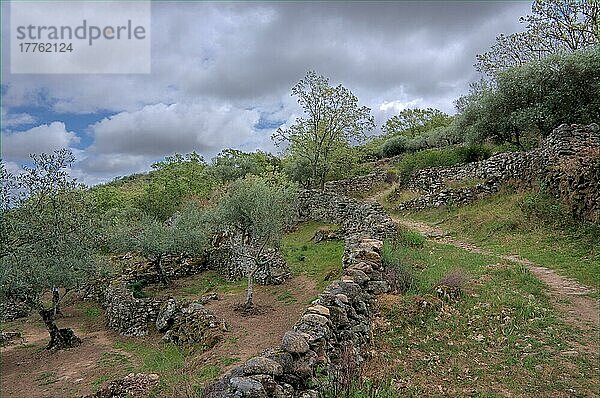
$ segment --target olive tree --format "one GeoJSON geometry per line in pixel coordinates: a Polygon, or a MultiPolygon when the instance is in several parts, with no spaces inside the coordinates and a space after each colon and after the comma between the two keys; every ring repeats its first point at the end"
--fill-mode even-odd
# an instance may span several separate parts
{"type": "Polygon", "coordinates": [[[520,22],[527,25],[524,31],[507,35],[501,34],[496,38],[496,42],[488,52],[478,55],[475,69],[493,78],[501,71],[509,67],[523,65],[529,62],[543,59],[549,55],[564,52],[571,52],[594,46],[600,43],[599,18],[599,5],[598,0],[534,0],[532,4],[532,14],[520,18],[520,22]]]}
{"type": "Polygon", "coordinates": [[[145,187],[143,193],[137,200],[137,206],[151,217],[161,221],[165,220],[184,205],[188,198],[206,198],[217,183],[207,170],[207,165],[202,156],[194,152],[185,155],[177,153],[167,157],[162,161],[152,164],[153,170],[148,174],[149,182],[145,187]]]}
{"type": "Polygon", "coordinates": [[[405,109],[388,119],[382,128],[385,134],[392,136],[401,135],[407,138],[414,138],[426,132],[439,127],[447,127],[452,121],[452,117],[437,109],[429,108],[423,109],[415,108],[413,109],[405,109]]]}
{"type": "Polygon", "coordinates": [[[106,216],[105,222],[108,235],[109,250],[117,252],[130,251],[136,252],[148,259],[156,272],[158,279],[163,285],[167,285],[170,281],[163,268],[163,260],[166,255],[175,254],[201,255],[207,247],[212,228],[211,213],[206,209],[193,202],[187,202],[182,209],[165,221],[156,218],[143,212],[136,211],[131,209],[123,212],[114,212],[106,216]]]}
{"type": "Polygon", "coordinates": [[[262,176],[250,176],[243,179],[239,179],[230,184],[215,209],[215,215],[216,224],[223,234],[230,237],[232,246],[238,256],[247,259],[246,263],[247,291],[244,306],[247,310],[253,307],[253,282],[256,272],[264,267],[268,267],[274,256],[276,250],[270,250],[274,255],[268,255],[269,249],[276,249],[279,245],[284,230],[293,220],[293,206],[295,202],[294,198],[296,189],[293,185],[285,183],[282,179],[272,179],[262,176]],[[241,237],[241,242],[236,239],[241,237]]]}
{"type": "Polygon", "coordinates": [[[49,154],[32,155],[32,167],[24,167],[23,172],[15,176],[8,173],[2,168],[3,189],[2,214],[2,241],[0,257],[0,295],[4,299],[27,297],[39,313],[51,336],[47,349],[59,349],[76,345],[80,342],[71,329],[58,329],[55,320],[60,300],[70,291],[78,288],[96,274],[97,262],[95,256],[96,244],[99,240],[98,225],[94,216],[94,204],[85,187],[69,176],[68,169],[74,161],[72,153],[66,149],[49,154]],[[46,293],[53,295],[52,305],[48,306],[43,299],[46,293]],[[58,288],[65,292],[61,297],[58,288]]]}
{"type": "Polygon", "coordinates": [[[457,101],[457,107],[460,113],[457,119],[457,128],[466,133],[472,140],[479,141],[491,139],[497,142],[510,142],[522,147],[523,134],[532,134],[536,136],[545,136],[561,123],[594,123],[600,119],[600,46],[568,53],[555,54],[538,61],[533,61],[521,66],[510,67],[499,73],[494,85],[483,81],[472,86],[471,92],[457,101]]]}
{"type": "Polygon", "coordinates": [[[328,79],[311,70],[292,89],[292,95],[296,96],[305,116],[297,118],[292,126],[285,128],[279,128],[273,136],[275,143],[279,145],[285,143],[289,145],[288,150],[294,157],[308,164],[310,169],[310,184],[314,187],[323,188],[327,176],[336,162],[344,158],[344,150],[351,142],[363,140],[365,133],[374,127],[374,119],[370,113],[370,108],[358,105],[358,99],[352,92],[341,85],[334,87],[330,86],[328,79]]]}

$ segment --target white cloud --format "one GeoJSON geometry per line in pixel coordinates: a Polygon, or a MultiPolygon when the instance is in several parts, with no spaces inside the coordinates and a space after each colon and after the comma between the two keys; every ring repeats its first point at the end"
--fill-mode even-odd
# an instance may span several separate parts
{"type": "Polygon", "coordinates": [[[66,125],[62,122],[53,122],[49,124],[40,125],[24,131],[2,131],[2,155],[3,159],[11,161],[26,160],[31,153],[51,152],[63,148],[69,148],[73,145],[79,142],[79,138],[74,132],[66,130],[66,125]]]}
{"type": "Polygon", "coordinates": [[[5,108],[1,108],[1,124],[3,129],[7,128],[35,123],[36,119],[32,115],[25,113],[8,113],[5,108]]]}
{"type": "MultiPolygon", "coordinates": [[[[88,181],[147,169],[149,164],[167,154],[197,150],[208,158],[224,147],[271,150],[270,132],[253,128],[261,115],[270,122],[283,121],[289,126],[299,113],[295,98],[290,96],[290,89],[310,68],[330,77],[332,84],[342,84],[359,97],[361,105],[370,106],[378,126],[406,107],[434,107],[452,114],[452,101],[467,90],[469,82],[478,79],[472,67],[476,54],[487,49],[498,33],[519,30],[518,16],[528,13],[528,2],[356,2],[344,4],[338,2],[308,3],[228,3],[188,2],[178,5],[153,2],[152,45],[152,73],[148,75],[12,75],[8,63],[3,63],[2,101],[8,110],[18,107],[38,107],[50,112],[58,112],[70,126],[69,114],[107,112],[115,114],[90,126],[93,144],[77,154],[82,175],[88,181]]],[[[13,136],[10,148],[26,148],[10,156],[20,156],[33,145],[26,135],[18,139],[13,136]]],[[[73,144],[75,139],[70,132],[56,133],[56,145],[73,144]]],[[[9,23],[2,24],[3,37],[9,37],[9,23]]],[[[28,120],[24,114],[14,118],[14,123],[28,120]]],[[[3,55],[6,59],[9,46],[2,46],[3,55]]],[[[38,144],[47,147],[49,143],[44,137],[38,144]]],[[[7,13],[2,13],[3,22],[7,22],[7,13]]]]}
{"type": "Polygon", "coordinates": [[[241,146],[252,138],[255,133],[253,126],[258,122],[260,115],[259,111],[236,108],[226,104],[197,103],[193,104],[158,104],[145,106],[136,112],[123,112],[102,120],[89,128],[96,139],[89,151],[96,154],[118,154],[158,156],[178,152],[190,152],[194,150],[203,153],[215,151],[227,146],[241,146]]]}
{"type": "Polygon", "coordinates": [[[391,110],[397,113],[401,112],[401,111],[406,109],[418,107],[423,101],[420,97],[419,99],[415,99],[407,102],[403,102],[399,100],[389,101],[385,101],[379,105],[379,111],[387,112],[391,110]]]}

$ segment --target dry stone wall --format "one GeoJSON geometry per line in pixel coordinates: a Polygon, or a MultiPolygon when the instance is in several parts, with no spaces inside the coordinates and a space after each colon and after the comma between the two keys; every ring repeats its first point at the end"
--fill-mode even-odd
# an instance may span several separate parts
{"type": "Polygon", "coordinates": [[[346,264],[342,278],[331,283],[303,314],[292,330],[285,333],[279,346],[264,351],[261,355],[251,358],[241,366],[235,368],[206,389],[205,396],[226,398],[243,397],[263,398],[270,397],[317,397],[317,368],[322,369],[326,372],[335,372],[335,367],[340,366],[342,353],[350,351],[356,363],[362,362],[364,349],[370,343],[373,299],[375,295],[389,290],[389,285],[385,280],[380,257],[383,241],[367,238],[363,238],[354,243],[347,251],[344,262],[346,264]]]}
{"type": "Polygon", "coordinates": [[[420,193],[419,197],[402,203],[398,206],[398,210],[417,210],[445,205],[464,205],[477,199],[497,192],[503,184],[509,183],[536,187],[543,186],[553,195],[565,201],[576,217],[592,221],[600,221],[598,205],[600,201],[599,195],[600,173],[599,163],[600,149],[600,135],[598,125],[594,124],[587,126],[565,124],[558,127],[547,137],[539,148],[526,152],[499,153],[485,160],[449,168],[432,168],[419,171],[402,187],[420,193]],[[448,181],[464,181],[469,179],[482,180],[470,187],[460,188],[451,188],[447,186],[448,181]]]}
{"type": "Polygon", "coordinates": [[[347,239],[353,235],[360,234],[381,240],[387,235],[395,231],[395,225],[382,206],[378,203],[361,201],[332,193],[315,190],[306,190],[299,193],[298,221],[317,220],[339,224],[347,239]]]}
{"type": "MultiPolygon", "coordinates": [[[[174,304],[174,299],[168,297],[136,298],[128,286],[133,282],[142,281],[146,284],[160,282],[156,269],[149,262],[137,262],[125,268],[122,274],[115,281],[104,281],[90,287],[84,294],[101,302],[105,308],[107,326],[123,335],[132,336],[142,336],[148,334],[149,330],[158,319],[157,330],[165,333],[165,339],[181,345],[200,344],[210,346],[216,335],[214,315],[199,307],[195,307],[194,311],[181,309],[182,303],[174,304]],[[174,321],[173,329],[165,329],[158,324],[166,315],[163,310],[166,305],[177,309],[178,318],[170,318],[169,322],[174,321]]],[[[233,280],[244,277],[248,259],[239,255],[237,250],[233,250],[229,244],[221,244],[209,251],[204,258],[196,259],[183,256],[165,256],[163,263],[163,272],[170,280],[199,273],[209,269],[214,269],[233,280]]],[[[280,252],[275,253],[266,253],[265,256],[274,256],[270,264],[259,269],[254,276],[258,284],[280,284],[291,275],[280,252]]]]}
{"type": "MultiPolygon", "coordinates": [[[[200,345],[205,348],[209,348],[219,341],[225,327],[224,321],[220,320],[203,305],[205,300],[189,302],[177,300],[171,297],[136,298],[123,280],[113,281],[104,291],[104,302],[107,326],[125,336],[143,336],[148,334],[151,328],[164,334],[163,339],[182,346],[200,345]]],[[[206,300],[215,298],[208,296],[206,300]]]]}
{"type": "Polygon", "coordinates": [[[306,310],[292,330],[285,333],[279,346],[266,350],[262,354],[247,361],[241,366],[235,368],[205,390],[205,396],[218,398],[251,397],[257,398],[276,397],[316,397],[318,393],[317,369],[332,375],[350,357],[357,365],[362,362],[365,348],[370,343],[373,314],[373,302],[376,295],[389,291],[390,287],[386,280],[381,260],[381,252],[384,238],[395,231],[395,225],[378,203],[365,203],[349,198],[326,192],[307,190],[299,194],[299,220],[315,219],[340,224],[345,235],[346,248],[342,261],[344,271],[341,278],[332,282],[306,310]]]}
{"type": "Polygon", "coordinates": [[[104,303],[107,326],[125,336],[143,336],[148,334],[150,324],[156,321],[158,314],[163,303],[163,299],[145,298],[135,298],[131,290],[128,289],[125,282],[119,280],[111,283],[104,291],[104,303]]]}
{"type": "Polygon", "coordinates": [[[342,180],[329,181],[324,184],[324,191],[340,195],[351,195],[355,193],[362,193],[371,191],[385,183],[392,182],[391,180],[395,177],[394,175],[384,171],[377,171],[366,175],[354,177],[342,180]]]}

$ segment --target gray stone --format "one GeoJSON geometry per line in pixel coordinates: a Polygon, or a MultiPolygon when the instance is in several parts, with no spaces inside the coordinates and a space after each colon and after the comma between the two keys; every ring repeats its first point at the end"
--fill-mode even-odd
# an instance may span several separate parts
{"type": "Polygon", "coordinates": [[[172,324],[175,316],[178,311],[178,307],[177,303],[175,299],[170,299],[165,302],[159,312],[157,316],[156,323],[156,329],[160,332],[164,332],[168,330],[172,324]]]}
{"type": "Polygon", "coordinates": [[[302,316],[301,321],[302,322],[324,326],[328,324],[329,320],[324,316],[316,314],[310,313],[309,313],[302,316]]]}
{"type": "Polygon", "coordinates": [[[249,359],[243,366],[243,371],[245,375],[252,375],[265,374],[270,375],[279,376],[283,374],[283,369],[281,365],[277,362],[271,359],[259,356],[249,359]]]}
{"type": "Polygon", "coordinates": [[[309,350],[309,346],[307,342],[303,336],[299,333],[295,331],[287,331],[283,337],[282,342],[282,347],[285,351],[296,354],[301,354],[306,352],[309,350]]]}
{"type": "Polygon", "coordinates": [[[248,377],[232,377],[229,382],[230,388],[235,391],[240,392],[242,397],[255,398],[259,398],[266,397],[265,391],[261,383],[258,381],[248,377]]]}
{"type": "Polygon", "coordinates": [[[388,282],[384,281],[368,281],[366,285],[366,290],[374,294],[380,294],[388,292],[390,288],[388,282]]]}
{"type": "Polygon", "coordinates": [[[330,312],[328,308],[322,305],[317,305],[310,306],[307,310],[307,312],[316,314],[328,317],[330,314],[330,312]]]}

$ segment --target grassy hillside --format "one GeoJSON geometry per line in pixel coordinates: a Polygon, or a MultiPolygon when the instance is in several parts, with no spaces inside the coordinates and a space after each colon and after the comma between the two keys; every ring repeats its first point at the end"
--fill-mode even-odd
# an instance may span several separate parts
{"type": "Polygon", "coordinates": [[[381,316],[376,323],[373,355],[362,374],[365,378],[348,396],[355,398],[373,396],[394,397],[449,396],[497,397],[504,396],[537,397],[542,396],[593,396],[599,389],[597,360],[594,351],[599,342],[597,332],[589,336],[564,322],[551,304],[546,287],[523,266],[447,245],[418,239],[412,231],[408,237],[404,236],[394,244],[386,243],[385,261],[397,260],[411,280],[407,291],[400,295],[383,295],[377,300],[381,316]]]}
{"type": "Polygon", "coordinates": [[[434,224],[455,236],[466,239],[482,247],[504,254],[518,254],[538,264],[555,270],[565,276],[570,277],[585,285],[598,288],[600,272],[600,227],[572,221],[561,212],[560,205],[555,201],[542,195],[506,190],[499,194],[460,208],[440,208],[411,213],[409,217],[434,224]]]}

